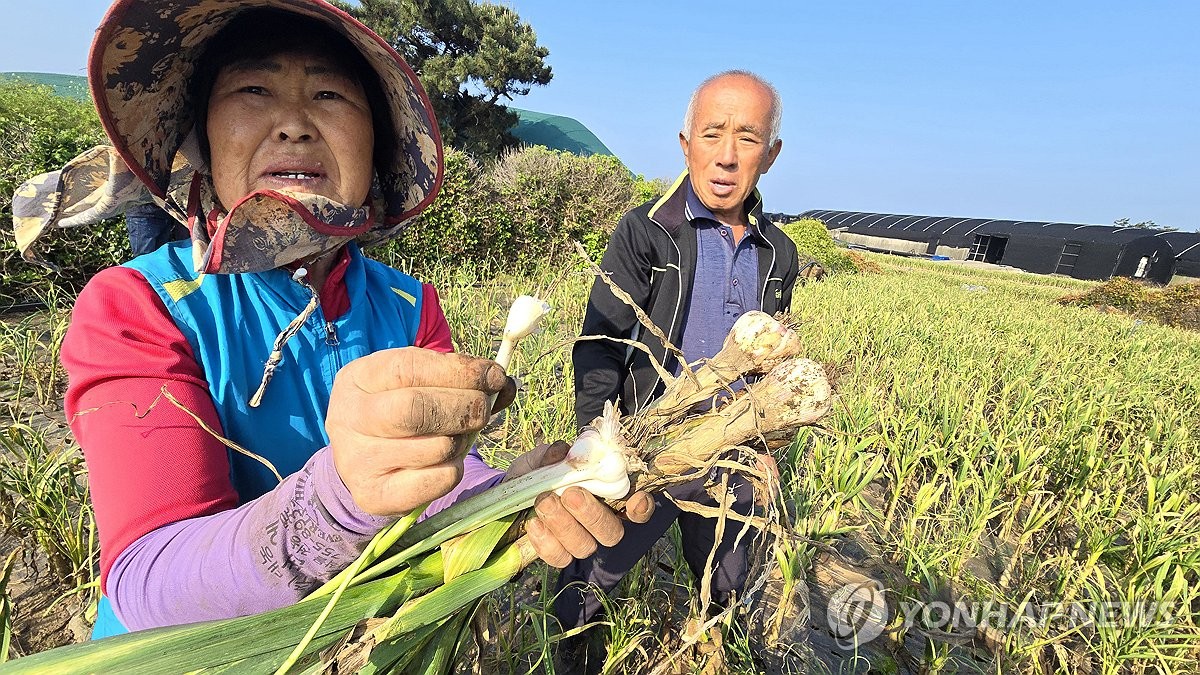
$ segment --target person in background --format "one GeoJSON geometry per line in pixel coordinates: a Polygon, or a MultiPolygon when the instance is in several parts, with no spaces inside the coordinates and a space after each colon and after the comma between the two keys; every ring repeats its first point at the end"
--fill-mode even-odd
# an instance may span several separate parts
{"type": "Polygon", "coordinates": [[[125,211],[125,220],[129,241],[133,257],[149,253],[170,242],[187,238],[187,233],[178,222],[162,208],[155,204],[136,204],[125,211]]]}
{"type": "MultiPolygon", "coordinates": [[[[100,541],[101,603],[94,636],[261,612],[295,603],[350,564],[379,530],[430,501],[426,515],[505,480],[507,474],[487,466],[465,441],[490,419],[489,395],[510,403],[516,388],[494,361],[456,354],[435,288],[364,256],[359,245],[389,240],[435,198],[443,176],[443,153],[431,105],[411,68],[384,41],[339,9],[321,0],[199,0],[182,4],[117,0],[98,29],[89,61],[94,99],[112,146],[86,152],[61,171],[27,181],[14,200],[15,225],[25,249],[45,228],[115,216],[124,206],[158,200],[188,227],[190,237],[96,274],[79,296],[61,352],[70,379],[64,409],[86,459],[100,541]]],[[[541,497],[526,530],[542,559],[558,566],[621,538],[622,520],[589,493],[574,488],[541,497]]],[[[527,470],[561,458],[565,444],[538,447],[513,462],[527,470]]],[[[626,515],[645,521],[654,502],[634,494],[626,515]]]]}
{"type": "MultiPolygon", "coordinates": [[[[663,197],[631,210],[618,223],[600,266],[681,350],[689,363],[716,355],[736,319],[752,309],[773,314],[788,309],[798,270],[797,247],[763,215],[757,181],[773,165],[783,145],[778,136],[782,112],[780,96],[768,82],[747,71],[727,71],[704,80],[691,96],[679,140],[687,169],[663,197]]],[[[748,569],[747,547],[733,545],[739,528],[728,528],[723,538],[716,538],[716,520],[683,512],[667,498],[658,495],[653,516],[647,523],[627,526],[626,535],[616,546],[601,546],[594,555],[572,561],[559,573],[554,611],[564,630],[584,625],[601,610],[600,593],[609,593],[676,520],[680,525],[683,554],[694,575],[702,575],[713,547],[713,601],[724,606],[742,592],[748,569]]],[[[582,427],[600,413],[606,401],[617,401],[623,413],[639,410],[661,393],[662,383],[646,354],[609,339],[577,341],[573,349],[577,422],[582,427]]],[[[591,289],[581,334],[638,340],[678,375],[680,364],[667,356],[663,343],[641,327],[632,309],[614,296],[607,285],[598,279],[591,289]]],[[[723,480],[716,470],[666,491],[676,499],[716,505],[705,489],[723,480]]],[[[560,663],[574,670],[595,670],[597,654],[585,654],[586,640],[576,638],[563,647],[560,663]]],[[[750,484],[734,474],[728,483],[736,498],[734,510],[745,515],[751,511],[754,498],[750,484]]],[[[765,454],[760,460],[773,470],[775,462],[765,454]]]]}

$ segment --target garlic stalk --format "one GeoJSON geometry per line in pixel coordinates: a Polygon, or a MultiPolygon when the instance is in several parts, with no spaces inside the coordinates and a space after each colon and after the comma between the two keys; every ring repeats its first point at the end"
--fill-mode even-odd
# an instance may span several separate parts
{"type": "MultiPolygon", "coordinates": [[[[538,330],[542,320],[552,309],[549,304],[533,296],[523,295],[516,298],[510,308],[502,335],[501,342],[494,360],[507,372],[518,341],[538,330]]],[[[470,448],[478,437],[478,432],[466,434],[465,447],[470,448]]],[[[499,393],[489,396],[487,406],[489,413],[494,407],[499,393]]]]}
{"type": "Polygon", "coordinates": [[[503,482],[490,489],[454,504],[412,527],[392,547],[399,552],[355,576],[351,585],[356,585],[378,577],[417,555],[433,549],[450,539],[478,527],[480,523],[491,522],[533,506],[538,495],[552,491],[560,494],[573,485],[583,488],[600,498],[614,500],[626,497],[630,491],[632,474],[643,470],[645,466],[634,450],[625,445],[621,432],[620,412],[608,401],[603,412],[577,439],[563,461],[537,469],[503,482]]]}
{"type": "Polygon", "coordinates": [[[786,324],[761,311],[750,311],[739,317],[723,344],[722,349],[712,358],[705,361],[696,369],[694,378],[680,377],[671,382],[662,396],[652,403],[645,420],[646,431],[651,432],[687,415],[697,404],[710,399],[744,376],[764,373],[787,360],[798,355],[802,346],[798,333],[786,324]]]}

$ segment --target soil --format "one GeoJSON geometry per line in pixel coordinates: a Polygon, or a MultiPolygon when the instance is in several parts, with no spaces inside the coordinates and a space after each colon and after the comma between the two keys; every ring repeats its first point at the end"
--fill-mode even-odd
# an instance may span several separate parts
{"type": "Polygon", "coordinates": [[[87,607],[86,594],[72,593],[73,589],[61,581],[50,570],[44,555],[10,536],[0,537],[0,552],[5,560],[13,549],[21,549],[6,591],[13,602],[12,639],[9,657],[15,658],[86,640],[90,636],[91,623],[85,616],[87,607]]]}
{"type": "MultiPolygon", "coordinates": [[[[51,570],[45,553],[32,542],[23,540],[5,527],[5,520],[0,514],[0,564],[14,551],[19,551],[6,589],[0,589],[11,597],[13,608],[10,659],[85,640],[90,636],[91,620],[86,617],[91,600],[89,592],[75,592],[74,585],[65,582],[51,570]]],[[[61,407],[61,395],[53,396],[53,403],[42,406],[28,396],[18,398],[14,390],[19,376],[13,366],[0,360],[0,431],[16,421],[46,433],[46,439],[55,445],[69,443],[70,435],[61,407]]],[[[6,322],[14,317],[5,317],[6,322]]]]}

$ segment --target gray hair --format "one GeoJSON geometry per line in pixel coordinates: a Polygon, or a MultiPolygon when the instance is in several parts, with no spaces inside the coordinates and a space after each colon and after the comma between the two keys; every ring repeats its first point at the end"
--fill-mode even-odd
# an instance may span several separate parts
{"type": "Polygon", "coordinates": [[[748,78],[767,89],[771,97],[771,115],[767,146],[773,145],[777,139],[780,130],[783,108],[781,97],[775,87],[765,79],[749,71],[735,69],[721,72],[706,79],[693,91],[684,118],[682,133],[686,139],[691,140],[693,118],[697,102],[701,91],[709,85],[722,78],[733,76],[739,76],[748,78]]]}

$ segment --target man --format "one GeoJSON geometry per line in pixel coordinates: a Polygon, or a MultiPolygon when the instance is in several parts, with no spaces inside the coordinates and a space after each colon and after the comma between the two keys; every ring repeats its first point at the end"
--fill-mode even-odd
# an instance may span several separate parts
{"type": "MultiPolygon", "coordinates": [[[[788,309],[798,268],[796,248],[789,238],[763,216],[756,184],[777,158],[783,143],[777,138],[782,110],[777,91],[763,79],[746,71],[728,71],[709,78],[694,91],[678,138],[688,169],[662,198],[631,210],[618,224],[600,266],[650,317],[691,362],[716,355],[736,318],[749,310],[772,313],[788,309]]],[[[714,545],[716,521],[685,512],[659,495],[654,516],[645,524],[626,526],[626,536],[616,547],[601,547],[592,557],[571,562],[560,575],[555,611],[565,630],[590,621],[600,608],[600,598],[578,581],[593,584],[608,593],[678,518],[685,556],[694,574],[701,576],[714,545]]],[[[618,400],[623,413],[638,410],[662,392],[662,384],[647,355],[613,340],[578,341],[573,350],[577,422],[581,427],[600,414],[605,401],[618,400]]],[[[589,299],[581,334],[633,339],[644,343],[665,366],[679,372],[680,364],[668,357],[662,342],[641,328],[631,308],[617,299],[602,281],[596,280],[589,299]]],[[[712,559],[714,601],[725,605],[741,593],[748,567],[746,546],[733,546],[739,528],[728,528],[712,559]]],[[[704,490],[707,480],[719,484],[722,478],[716,471],[668,491],[677,499],[716,504],[704,490]]],[[[730,479],[738,513],[748,513],[754,500],[750,484],[734,474],[730,479]]]]}

